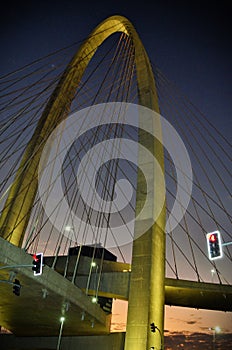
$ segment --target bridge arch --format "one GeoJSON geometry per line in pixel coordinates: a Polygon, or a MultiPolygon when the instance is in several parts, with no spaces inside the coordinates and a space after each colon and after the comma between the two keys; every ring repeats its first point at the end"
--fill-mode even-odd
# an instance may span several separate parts
{"type": "MultiPolygon", "coordinates": [[[[159,113],[158,101],[153,73],[148,56],[135,29],[129,20],[125,17],[116,15],[108,18],[98,25],[84,42],[66,68],[41,117],[23,156],[20,166],[10,190],[0,220],[1,236],[17,246],[21,247],[38,187],[38,167],[43,147],[51,133],[59,123],[67,117],[76,90],[88,64],[101,44],[111,35],[117,32],[123,32],[131,38],[134,44],[137,81],[139,103],[159,113]]],[[[135,240],[133,250],[132,268],[130,300],[134,301],[129,308],[126,344],[126,350],[143,350],[155,345],[158,349],[160,345],[159,334],[154,336],[150,331],[150,322],[154,322],[163,334],[164,312],[164,280],[165,258],[165,237],[164,233],[165,219],[165,210],[163,210],[157,221],[149,231],[140,239],[135,240]],[[143,267],[141,276],[136,266],[143,267]],[[139,290],[137,284],[138,279],[142,279],[139,290]],[[159,268],[155,270],[155,262],[159,268]],[[141,254],[145,250],[145,255],[141,254]]],[[[164,170],[162,145],[156,144],[151,149],[164,170]]],[[[141,140],[145,146],[147,140],[141,140]]],[[[160,128],[160,124],[154,127],[160,128]]],[[[158,200],[158,194],[154,201],[158,200]]]]}

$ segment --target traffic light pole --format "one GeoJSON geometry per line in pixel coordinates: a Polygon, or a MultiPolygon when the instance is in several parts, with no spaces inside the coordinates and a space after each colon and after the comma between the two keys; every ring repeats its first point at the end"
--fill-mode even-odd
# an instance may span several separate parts
{"type": "Polygon", "coordinates": [[[0,283],[5,283],[18,286],[19,287],[21,286],[16,283],[9,280],[0,280],[0,283]]]}
{"type": "Polygon", "coordinates": [[[220,245],[224,246],[231,245],[232,243],[232,241],[230,242],[223,243],[220,245]]]}
{"type": "MultiPolygon", "coordinates": [[[[12,265],[4,266],[0,267],[0,270],[4,269],[8,269],[13,268],[11,269],[15,268],[30,267],[34,267],[34,264],[23,264],[21,265],[12,265]]],[[[41,265],[44,266],[44,264],[41,265]]]]}
{"type": "Polygon", "coordinates": [[[20,281],[17,279],[15,279],[14,283],[10,278],[7,280],[0,280],[0,283],[6,283],[12,285],[13,285],[13,293],[18,296],[20,295],[20,291],[21,287],[20,281]]]}
{"type": "MultiPolygon", "coordinates": [[[[13,280],[13,275],[16,275],[16,272],[12,270],[10,276],[8,280],[0,280],[0,283],[5,283],[13,285],[13,293],[19,296],[20,295],[20,291],[21,285],[19,280],[15,279],[14,283],[13,280]]],[[[35,265],[33,264],[23,264],[19,265],[12,265],[2,266],[1,265],[0,270],[9,269],[18,269],[24,267],[30,267],[34,268],[35,265]]]]}
{"type": "Polygon", "coordinates": [[[0,267],[0,270],[4,269],[15,268],[28,267],[32,267],[35,265],[31,264],[30,265],[28,264],[26,265],[11,265],[0,267]]]}

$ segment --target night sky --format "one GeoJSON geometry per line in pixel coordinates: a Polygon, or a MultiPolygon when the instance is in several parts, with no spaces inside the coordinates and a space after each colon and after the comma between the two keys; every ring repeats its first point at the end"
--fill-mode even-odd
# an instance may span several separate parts
{"type": "Polygon", "coordinates": [[[231,24],[232,6],[229,1],[212,2],[206,1],[198,2],[172,1],[155,1],[138,3],[127,1],[106,1],[102,2],[92,1],[85,2],[73,1],[51,1],[30,1],[18,2],[14,1],[6,4],[2,12],[1,25],[1,62],[0,75],[12,71],[36,59],[84,38],[103,20],[111,15],[119,14],[125,16],[132,22],[141,38],[150,58],[170,80],[175,82],[179,87],[200,110],[211,118],[219,129],[226,132],[229,138],[229,125],[231,109],[231,84],[232,72],[231,67],[232,57],[231,24]]]}
{"type": "MultiPolygon", "coordinates": [[[[176,1],[142,1],[137,3],[129,1],[59,1],[13,1],[6,3],[2,12],[0,25],[1,29],[1,59],[0,72],[1,76],[54,51],[85,38],[100,22],[109,16],[118,14],[127,17],[135,27],[152,62],[156,64],[167,78],[174,82],[180,89],[208,118],[226,137],[231,139],[232,77],[232,49],[231,30],[232,4],[228,1],[213,2],[205,1],[198,2],[176,1]]],[[[199,343],[200,336],[197,332],[207,332],[207,327],[203,317],[210,320],[211,314],[200,314],[195,310],[187,312],[172,308],[166,326],[170,336],[167,342],[171,349],[183,348],[188,349],[205,349],[211,341],[207,338],[205,343],[199,343]],[[189,338],[190,345],[186,344],[186,331],[194,335],[189,338]]],[[[232,316],[225,313],[224,320],[227,332],[232,332],[232,316]]],[[[229,349],[225,343],[222,349],[229,349]]]]}

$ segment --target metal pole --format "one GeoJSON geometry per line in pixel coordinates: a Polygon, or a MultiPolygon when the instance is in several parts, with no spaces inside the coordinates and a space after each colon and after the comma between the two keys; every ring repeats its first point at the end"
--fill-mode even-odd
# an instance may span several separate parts
{"type": "Polygon", "coordinates": [[[58,336],[57,350],[61,349],[60,348],[62,334],[63,326],[65,318],[63,317],[61,317],[60,320],[61,324],[60,327],[59,338],[58,336]]]}
{"type": "Polygon", "coordinates": [[[213,350],[215,350],[215,346],[216,336],[216,332],[214,328],[213,331],[213,350]]]}
{"type": "Polygon", "coordinates": [[[0,267],[0,270],[4,269],[15,268],[27,267],[31,267],[35,266],[32,264],[27,264],[25,265],[14,265],[4,266],[0,267]]]}
{"type": "Polygon", "coordinates": [[[231,242],[223,243],[222,242],[222,246],[232,245],[230,244],[232,244],[232,240],[231,242]]]}

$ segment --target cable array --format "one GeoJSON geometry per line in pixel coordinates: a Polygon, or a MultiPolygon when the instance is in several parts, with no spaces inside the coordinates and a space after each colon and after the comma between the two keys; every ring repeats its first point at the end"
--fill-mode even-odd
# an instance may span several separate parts
{"type": "MultiPolygon", "coordinates": [[[[80,249],[76,259],[73,281],[78,267],[82,247],[86,245],[94,246],[92,260],[94,263],[96,251],[99,247],[107,248],[109,239],[114,242],[113,252],[121,262],[130,262],[131,247],[122,245],[114,235],[112,227],[117,223],[125,226],[128,235],[133,241],[133,232],[127,224],[129,217],[135,217],[135,210],[138,168],[134,164],[121,159],[121,139],[126,138],[138,142],[138,128],[114,122],[109,119],[107,124],[98,126],[83,133],[73,144],[71,148],[66,145],[56,153],[49,167],[55,169],[55,162],[60,159],[63,151],[67,153],[59,172],[48,176],[46,191],[42,192],[43,203],[47,201],[58,177],[62,178],[63,193],[71,209],[67,212],[60,231],[50,221],[41,202],[41,194],[37,192],[23,244],[23,248],[31,253],[43,250],[45,255],[55,256],[62,255],[67,256],[67,261],[63,276],[67,277],[68,253],[70,248],[78,245],[80,249]],[[117,217],[107,210],[107,203],[112,203],[115,197],[116,186],[123,177],[132,185],[134,194],[125,212],[118,210],[117,217]],[[88,175],[88,169],[81,168],[82,174],[81,180],[77,183],[76,175],[83,159],[93,147],[109,139],[116,139],[117,143],[112,147],[103,148],[97,159],[90,155],[88,161],[98,174],[94,182],[88,175]],[[87,194],[88,204],[83,200],[80,189],[86,186],[90,189],[87,194]],[[87,225],[75,226],[73,219],[73,212],[87,225]],[[99,205],[99,211],[95,211],[96,196],[92,195],[95,191],[103,200],[99,205]],[[111,159],[98,168],[99,164],[106,159],[111,159]]],[[[217,229],[221,231],[224,243],[232,241],[230,206],[231,194],[229,186],[231,179],[231,145],[206,117],[165,76],[155,64],[153,66],[161,115],[173,125],[182,139],[190,156],[193,170],[193,189],[190,203],[182,220],[173,231],[167,233],[166,256],[166,266],[167,276],[178,278],[186,278],[199,281],[210,281],[231,284],[230,272],[232,259],[230,246],[225,246],[223,259],[216,262],[208,260],[205,236],[207,232],[217,229]],[[212,268],[216,275],[212,277],[212,268]]],[[[78,42],[38,60],[0,78],[1,98],[0,147],[1,159],[0,170],[2,182],[0,187],[1,199],[0,203],[1,215],[12,183],[18,171],[18,167],[27,145],[54,90],[58,85],[61,77],[77,48],[78,42]]],[[[109,102],[121,102],[138,103],[134,47],[130,38],[124,34],[115,34],[102,45],[88,66],[74,96],[69,113],[73,114],[87,107],[109,102]]],[[[165,149],[166,212],[169,217],[175,199],[177,185],[176,166],[165,149]]],[[[103,270],[104,250],[99,265],[96,292],[97,296],[103,270]]],[[[58,222],[62,205],[59,201],[53,209],[58,222]]],[[[87,294],[93,268],[90,264],[86,289],[87,294]]],[[[30,193],[30,183],[26,192],[30,193]]],[[[8,238],[13,233],[9,231],[8,238]]]]}

